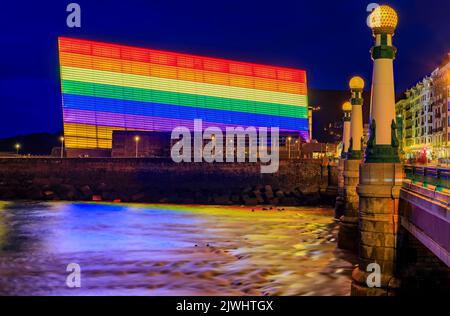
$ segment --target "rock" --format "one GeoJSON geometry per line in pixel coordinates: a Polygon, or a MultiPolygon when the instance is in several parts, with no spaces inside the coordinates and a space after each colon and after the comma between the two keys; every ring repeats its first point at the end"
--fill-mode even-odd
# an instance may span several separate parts
{"type": "MultiPolygon", "coordinates": [[[[155,203],[156,203],[163,197],[159,191],[150,189],[145,192],[145,194],[148,200],[148,202],[155,203]]],[[[190,202],[191,200],[193,204],[195,201],[195,196],[193,195],[191,196],[189,196],[190,202]]],[[[131,196],[133,195],[132,193],[131,196]]],[[[137,193],[139,193],[138,191],[137,193]]]]}
{"type": "Polygon", "coordinates": [[[116,193],[109,191],[105,191],[107,192],[102,192],[101,196],[104,201],[112,201],[116,199],[117,198],[117,194],[114,194],[116,193]]]}
{"type": "Polygon", "coordinates": [[[130,194],[124,192],[120,194],[120,196],[116,197],[122,201],[120,202],[131,202],[131,198],[130,194]]]}
{"type": "Polygon", "coordinates": [[[131,201],[134,202],[145,202],[146,200],[146,195],[143,193],[137,193],[139,194],[135,194],[131,196],[131,201]]]}
{"type": "Polygon", "coordinates": [[[195,204],[195,199],[191,197],[181,197],[180,200],[182,203],[183,204],[195,204]]]}
{"type": "Polygon", "coordinates": [[[231,198],[231,200],[233,204],[238,204],[240,203],[240,199],[239,195],[232,195],[231,198]]]}
{"type": "MultiPolygon", "coordinates": [[[[180,197],[178,193],[174,192],[172,194],[170,191],[167,197],[171,204],[172,203],[181,203],[181,201],[180,197]]],[[[145,202],[145,195],[144,198],[140,200],[142,201],[136,201],[139,202],[145,202]]]]}
{"type": "Polygon", "coordinates": [[[35,200],[42,200],[44,196],[41,190],[37,187],[33,186],[28,191],[28,195],[30,199],[35,200]]]}
{"type": "Polygon", "coordinates": [[[50,190],[47,190],[43,192],[44,199],[47,200],[53,200],[56,196],[54,192],[50,190]]]}
{"type": "Polygon", "coordinates": [[[292,197],[285,197],[281,199],[280,204],[287,206],[295,206],[299,204],[296,198],[292,197]]]}
{"type": "Polygon", "coordinates": [[[316,204],[320,202],[320,194],[317,192],[310,194],[304,196],[304,198],[305,202],[309,205],[316,204]]]}
{"type": "Polygon", "coordinates": [[[11,190],[6,190],[4,191],[3,191],[1,195],[1,199],[8,200],[12,200],[16,199],[15,193],[11,190]]]}
{"type": "Polygon", "coordinates": [[[197,191],[196,193],[195,191],[194,197],[195,203],[200,204],[206,204],[208,200],[208,197],[207,192],[201,191],[197,191]]]}
{"type": "Polygon", "coordinates": [[[36,185],[42,187],[46,185],[48,185],[49,181],[47,178],[43,178],[37,177],[33,180],[34,185],[36,185]]]}
{"type": "Polygon", "coordinates": [[[247,195],[245,195],[243,196],[244,204],[247,206],[252,206],[257,205],[258,202],[256,198],[252,198],[247,195]]]}
{"type": "Polygon", "coordinates": [[[243,191],[241,191],[245,194],[247,194],[251,192],[252,190],[252,188],[250,187],[245,187],[243,191]]]}
{"type": "Polygon", "coordinates": [[[258,184],[254,187],[254,190],[261,191],[265,188],[261,185],[259,184],[258,184]]]}
{"type": "Polygon", "coordinates": [[[317,185],[311,185],[300,189],[301,194],[304,195],[309,195],[314,194],[319,192],[319,189],[317,185]]]}
{"type": "Polygon", "coordinates": [[[69,184],[61,184],[58,188],[58,193],[61,199],[66,200],[75,200],[77,196],[77,192],[74,186],[69,184]]]}
{"type": "Polygon", "coordinates": [[[87,200],[91,200],[92,198],[93,193],[90,187],[91,186],[85,185],[80,190],[83,196],[83,199],[87,200]]]}
{"type": "Polygon", "coordinates": [[[265,191],[265,196],[267,200],[269,200],[273,198],[274,197],[272,187],[269,185],[267,185],[264,187],[265,191]]]}
{"type": "Polygon", "coordinates": [[[92,197],[92,201],[102,201],[102,196],[100,195],[93,195],[92,197]]]}
{"type": "Polygon", "coordinates": [[[215,196],[213,199],[214,204],[223,205],[230,205],[231,203],[231,202],[228,196],[224,195],[220,196],[215,196]]]}
{"type": "Polygon", "coordinates": [[[258,203],[260,204],[264,203],[264,199],[260,191],[258,190],[256,190],[252,193],[255,195],[255,199],[256,198],[258,203]]]}
{"type": "Polygon", "coordinates": [[[293,190],[292,194],[298,199],[303,199],[303,195],[298,189],[294,189],[296,190],[293,190]]]}
{"type": "Polygon", "coordinates": [[[107,189],[107,184],[103,182],[101,183],[95,187],[96,191],[100,192],[108,190],[107,189]]]}
{"type": "Polygon", "coordinates": [[[285,196],[284,192],[280,190],[279,189],[276,193],[276,197],[281,199],[282,198],[285,196]]]}
{"type": "Polygon", "coordinates": [[[47,183],[50,183],[52,185],[58,185],[62,184],[62,178],[54,176],[50,176],[47,180],[47,183]]]}

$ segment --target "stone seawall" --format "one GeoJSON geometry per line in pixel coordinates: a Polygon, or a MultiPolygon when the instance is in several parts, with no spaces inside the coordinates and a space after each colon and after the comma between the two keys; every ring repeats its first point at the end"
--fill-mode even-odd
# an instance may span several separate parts
{"type": "Polygon", "coordinates": [[[109,201],[120,200],[125,202],[228,204],[241,204],[252,205],[261,204],[284,205],[304,205],[320,203],[321,199],[320,193],[329,181],[335,182],[336,173],[332,171],[328,177],[328,169],[321,166],[321,161],[281,161],[279,171],[274,174],[260,174],[260,164],[246,163],[187,163],[177,164],[168,159],[132,158],[69,158],[65,159],[49,158],[5,158],[0,160],[0,199],[6,200],[17,199],[46,200],[98,200],[109,201]]]}

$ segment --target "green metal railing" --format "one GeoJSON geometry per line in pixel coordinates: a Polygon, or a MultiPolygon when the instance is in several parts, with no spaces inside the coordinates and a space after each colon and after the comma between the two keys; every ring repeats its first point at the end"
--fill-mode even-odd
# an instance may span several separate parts
{"type": "Polygon", "coordinates": [[[424,187],[428,187],[429,184],[435,186],[437,191],[442,191],[443,188],[450,189],[450,169],[442,168],[443,167],[429,166],[404,165],[405,174],[406,178],[410,180],[416,185],[418,181],[422,183],[424,187]]]}

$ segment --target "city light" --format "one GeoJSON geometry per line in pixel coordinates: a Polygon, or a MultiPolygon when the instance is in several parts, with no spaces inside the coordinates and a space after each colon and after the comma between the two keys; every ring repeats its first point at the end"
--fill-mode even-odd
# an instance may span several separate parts
{"type": "Polygon", "coordinates": [[[17,144],[15,144],[16,153],[18,156],[19,153],[19,149],[20,151],[21,146],[18,142],[17,144]]]}
{"type": "Polygon", "coordinates": [[[345,102],[342,106],[342,110],[345,112],[351,112],[352,108],[352,107],[351,103],[347,101],[348,102],[345,102]]]}
{"type": "Polygon", "coordinates": [[[450,102],[450,85],[447,78],[450,76],[450,57],[445,63],[423,78],[413,86],[402,93],[405,96],[396,103],[396,117],[398,128],[398,136],[403,159],[409,163],[432,163],[436,165],[448,164],[449,162],[448,123],[446,118],[450,102]]]}
{"type": "Polygon", "coordinates": [[[287,138],[288,142],[288,157],[290,160],[291,156],[291,143],[292,137],[290,136],[287,138]]]}
{"type": "Polygon", "coordinates": [[[140,139],[140,138],[137,134],[134,138],[135,142],[135,156],[137,159],[138,155],[138,146],[140,139]]]}
{"type": "Polygon", "coordinates": [[[392,34],[395,30],[398,24],[398,17],[396,11],[388,5],[380,5],[372,12],[369,19],[370,23],[370,27],[371,27],[375,34],[382,34],[380,33],[392,34]]]}
{"type": "Polygon", "coordinates": [[[65,139],[62,135],[60,138],[61,146],[61,159],[65,158],[64,157],[64,143],[65,139]]]}
{"type": "Polygon", "coordinates": [[[349,85],[350,89],[357,90],[363,90],[365,85],[364,79],[358,76],[355,76],[354,78],[353,76],[349,83],[349,85]]]}

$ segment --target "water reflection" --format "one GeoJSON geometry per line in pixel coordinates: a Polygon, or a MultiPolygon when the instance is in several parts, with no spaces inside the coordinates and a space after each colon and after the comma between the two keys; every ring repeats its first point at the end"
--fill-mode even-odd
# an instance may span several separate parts
{"type": "Polygon", "coordinates": [[[33,248],[35,243],[39,241],[36,237],[38,237],[35,233],[33,227],[41,226],[40,224],[47,221],[44,216],[28,216],[36,211],[42,212],[50,208],[50,205],[35,203],[15,203],[1,202],[0,200],[0,235],[2,236],[0,239],[0,251],[5,252],[15,252],[26,251],[29,247],[33,248]]]}
{"type": "Polygon", "coordinates": [[[269,210],[229,207],[171,206],[79,203],[0,203],[0,294],[5,295],[246,295],[348,295],[351,267],[348,254],[337,251],[335,245],[335,228],[332,223],[330,209],[309,209],[269,210]],[[82,269],[82,289],[69,289],[65,286],[66,266],[70,263],[79,263],[82,269]]]}

